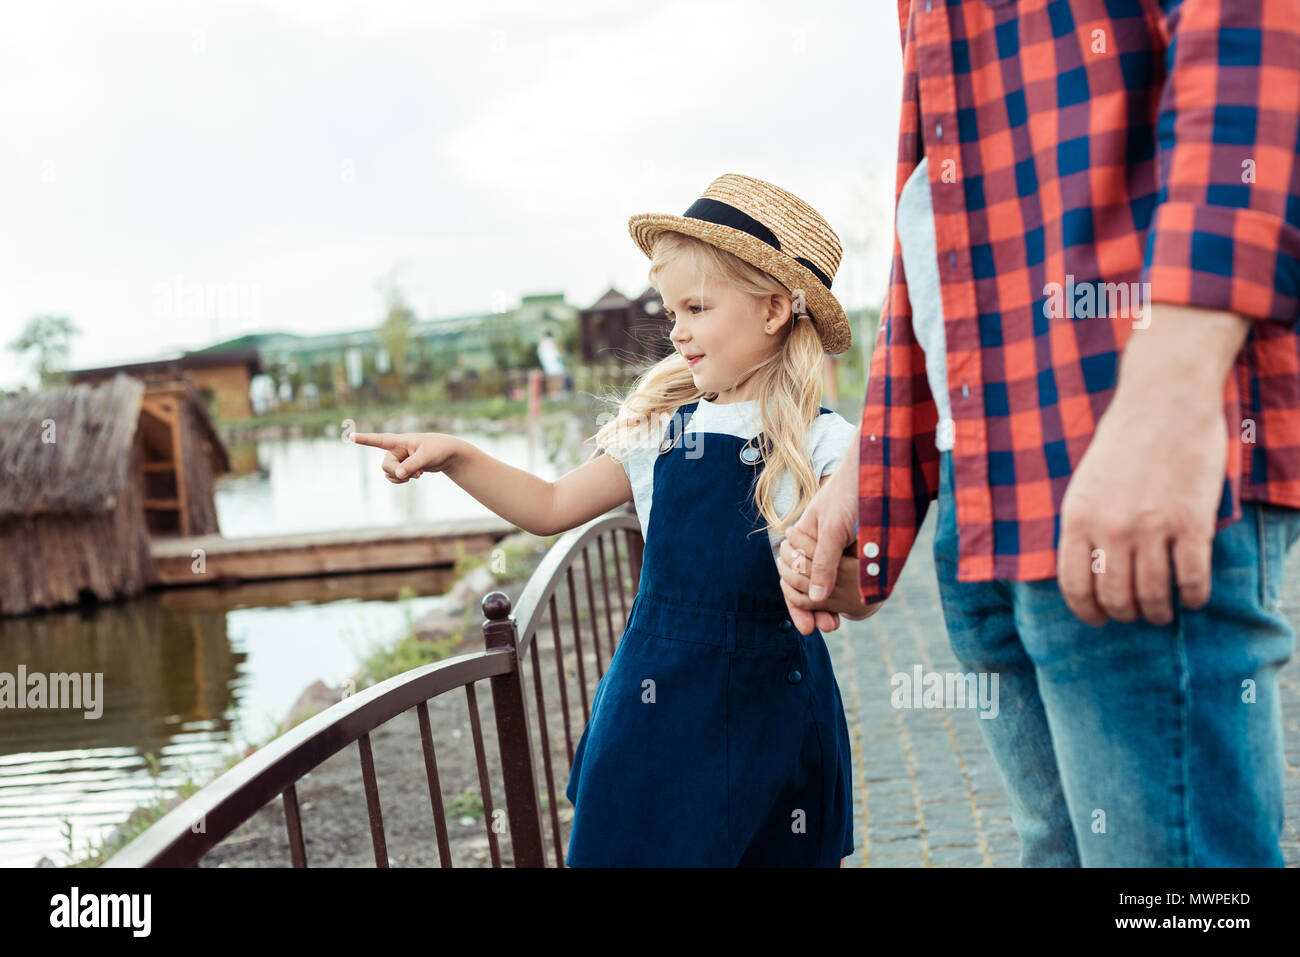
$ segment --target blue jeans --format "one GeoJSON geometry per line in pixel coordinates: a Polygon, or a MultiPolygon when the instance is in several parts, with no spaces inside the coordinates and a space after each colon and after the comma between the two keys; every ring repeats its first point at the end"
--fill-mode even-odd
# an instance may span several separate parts
{"type": "Polygon", "coordinates": [[[1189,611],[1173,596],[1175,620],[1166,626],[1110,621],[1097,629],[1078,620],[1066,605],[1055,580],[958,582],[952,454],[943,452],[934,553],[942,603],[953,653],[967,671],[998,673],[999,714],[976,722],[1001,772],[1021,844],[1020,866],[1127,866],[1160,867],[1283,866],[1279,842],[1284,822],[1284,749],[1278,673],[1293,653],[1295,633],[1280,610],[1284,559],[1300,533],[1300,509],[1244,502],[1242,518],[1218,533],[1213,542],[1211,596],[1204,608],[1189,611]]]}

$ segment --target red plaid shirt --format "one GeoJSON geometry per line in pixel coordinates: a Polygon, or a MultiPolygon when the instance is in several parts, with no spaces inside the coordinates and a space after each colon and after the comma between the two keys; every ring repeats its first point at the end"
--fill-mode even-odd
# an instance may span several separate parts
{"type": "MultiPolygon", "coordinates": [[[[1143,300],[1228,311],[1256,320],[1223,390],[1228,429],[1242,440],[1230,455],[1217,528],[1240,518],[1242,500],[1300,506],[1300,147],[1300,0],[898,0],[904,75],[895,200],[923,154],[928,155],[954,433],[955,495],[961,581],[1028,580],[1055,577],[1060,501],[1116,385],[1119,355],[1142,312],[1140,303],[1126,309],[1120,290],[1107,309],[1100,283],[1117,283],[1143,300]],[[1092,313],[1081,297],[1090,285],[1101,303],[1092,313]]],[[[892,591],[939,483],[935,432],[938,416],[913,328],[900,246],[895,233],[891,278],[871,362],[860,438],[858,543],[863,601],[881,601],[892,591]]]]}

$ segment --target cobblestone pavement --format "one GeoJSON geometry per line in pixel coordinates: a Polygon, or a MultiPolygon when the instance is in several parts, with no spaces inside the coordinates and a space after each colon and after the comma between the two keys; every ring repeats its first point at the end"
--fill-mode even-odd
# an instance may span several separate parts
{"type": "MultiPolygon", "coordinates": [[[[865,621],[847,621],[825,636],[835,666],[854,747],[855,851],[845,866],[1018,866],[1019,844],[999,772],[981,736],[977,709],[894,709],[890,702],[890,676],[920,664],[925,672],[964,672],[949,647],[935,576],[932,547],[936,510],[932,505],[896,589],[878,613],[865,621]]],[[[1285,827],[1282,848],[1287,867],[1300,867],[1300,661],[1294,655],[1281,674],[1287,762],[1285,827]]],[[[1300,546],[1289,557],[1283,609],[1300,632],[1300,546]]]]}

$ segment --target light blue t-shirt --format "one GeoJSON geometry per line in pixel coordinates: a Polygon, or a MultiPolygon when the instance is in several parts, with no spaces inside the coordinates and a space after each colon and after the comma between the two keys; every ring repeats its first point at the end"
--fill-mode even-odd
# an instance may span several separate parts
{"type": "Polygon", "coordinates": [[[912,324],[915,337],[925,354],[927,381],[935,400],[939,415],[936,433],[936,447],[941,451],[953,449],[954,435],[947,381],[945,328],[940,290],[935,229],[928,173],[928,156],[923,158],[905,184],[899,200],[896,219],[909,300],[912,308],[912,324]]]}

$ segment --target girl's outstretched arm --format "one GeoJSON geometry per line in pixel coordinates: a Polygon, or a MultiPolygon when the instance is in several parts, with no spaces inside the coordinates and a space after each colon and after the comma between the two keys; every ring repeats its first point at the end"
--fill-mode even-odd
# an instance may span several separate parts
{"type": "Polygon", "coordinates": [[[463,439],[440,433],[352,433],[352,442],[387,450],[381,465],[388,479],[398,485],[423,472],[441,471],[478,501],[499,516],[533,535],[548,536],[576,527],[632,499],[631,484],[622,465],[602,453],[553,483],[500,461],[463,439]]]}
{"type": "Polygon", "coordinates": [[[509,466],[466,442],[446,471],[449,477],[492,511],[526,531],[539,536],[554,535],[578,526],[632,499],[631,485],[624,467],[604,453],[588,461],[553,482],[546,481],[526,471],[509,466]]]}
{"type": "Polygon", "coordinates": [[[551,488],[555,490],[555,501],[551,507],[551,515],[555,522],[550,533],[566,532],[632,500],[632,485],[624,468],[608,455],[598,455],[551,483],[551,488]]]}

